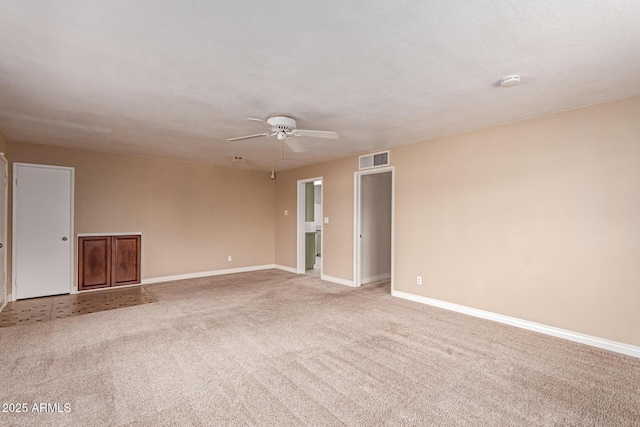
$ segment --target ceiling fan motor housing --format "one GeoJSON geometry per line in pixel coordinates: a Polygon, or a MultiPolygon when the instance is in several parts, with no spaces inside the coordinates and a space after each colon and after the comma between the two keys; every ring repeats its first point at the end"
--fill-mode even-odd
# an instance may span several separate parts
{"type": "Polygon", "coordinates": [[[296,122],[293,118],[286,116],[274,116],[267,119],[267,123],[274,128],[286,133],[291,133],[296,127],[296,122]]]}

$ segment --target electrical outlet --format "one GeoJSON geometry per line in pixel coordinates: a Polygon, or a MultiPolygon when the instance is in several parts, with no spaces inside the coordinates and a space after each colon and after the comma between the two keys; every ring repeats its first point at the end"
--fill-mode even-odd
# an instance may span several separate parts
{"type": "Polygon", "coordinates": [[[232,261],[232,257],[230,254],[228,257],[228,262],[231,262],[232,261]]]}
{"type": "Polygon", "coordinates": [[[421,276],[417,276],[417,285],[422,285],[422,278],[421,276]]]}

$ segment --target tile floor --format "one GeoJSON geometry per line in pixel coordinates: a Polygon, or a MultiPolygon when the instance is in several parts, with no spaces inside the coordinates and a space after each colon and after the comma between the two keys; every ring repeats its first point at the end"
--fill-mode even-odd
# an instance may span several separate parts
{"type": "Polygon", "coordinates": [[[18,326],[68,317],[156,302],[156,298],[142,286],[119,289],[112,289],[91,292],[21,300],[9,303],[0,314],[0,327],[18,326]]]}
{"type": "Polygon", "coordinates": [[[313,269],[309,269],[305,271],[305,274],[310,275],[316,277],[321,277],[321,268],[320,270],[321,257],[317,256],[316,259],[315,265],[313,269]]]}

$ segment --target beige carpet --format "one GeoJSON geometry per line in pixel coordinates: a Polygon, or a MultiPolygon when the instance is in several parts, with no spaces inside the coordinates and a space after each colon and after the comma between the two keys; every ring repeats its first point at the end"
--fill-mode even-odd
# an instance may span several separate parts
{"type": "Polygon", "coordinates": [[[159,299],[156,303],[0,330],[0,403],[26,403],[31,411],[34,403],[69,404],[70,413],[0,413],[0,425],[316,425],[413,425],[534,426],[539,425],[640,426],[640,360],[472,317],[389,297],[388,283],[354,289],[284,272],[271,270],[153,285],[146,287],[159,299]]]}

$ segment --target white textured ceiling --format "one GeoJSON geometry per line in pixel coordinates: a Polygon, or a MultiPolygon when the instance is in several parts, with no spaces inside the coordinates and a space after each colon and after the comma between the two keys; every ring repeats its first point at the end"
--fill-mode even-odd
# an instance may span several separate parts
{"type": "Polygon", "coordinates": [[[229,167],[236,154],[248,160],[244,167],[259,170],[281,170],[386,147],[392,147],[584,105],[640,94],[640,0],[558,0],[346,1],[257,1],[91,1],[0,0],[0,126],[9,140],[177,159],[229,167]],[[230,142],[225,139],[263,131],[244,117],[265,118],[274,113],[293,114],[300,128],[338,131],[340,140],[298,139],[308,150],[298,155],[287,150],[285,161],[280,160],[280,145],[273,137],[230,142]],[[497,87],[498,79],[510,73],[521,73],[523,84],[510,90],[497,87]]]}

